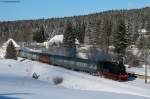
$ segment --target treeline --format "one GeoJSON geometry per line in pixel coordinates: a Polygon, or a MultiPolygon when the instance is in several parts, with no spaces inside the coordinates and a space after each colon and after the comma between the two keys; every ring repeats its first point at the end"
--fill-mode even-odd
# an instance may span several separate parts
{"type": "Polygon", "coordinates": [[[105,50],[108,50],[108,46],[111,45],[115,45],[118,32],[118,28],[119,20],[123,20],[125,24],[126,28],[126,30],[128,33],[128,39],[130,44],[135,44],[139,35],[137,30],[144,28],[149,31],[150,29],[150,7],[146,7],[141,9],[121,10],[114,10],[106,11],[99,13],[97,13],[86,15],[69,17],[59,18],[44,19],[34,20],[11,21],[9,22],[0,22],[0,42],[5,41],[9,38],[13,38],[17,41],[33,42],[33,34],[35,35],[36,31],[38,33],[37,31],[41,31],[40,30],[42,26],[44,33],[44,35],[49,35],[46,37],[52,37],[55,35],[59,34],[63,34],[65,30],[65,25],[66,21],[70,23],[74,32],[73,35],[82,43],[94,45],[105,50]]]}

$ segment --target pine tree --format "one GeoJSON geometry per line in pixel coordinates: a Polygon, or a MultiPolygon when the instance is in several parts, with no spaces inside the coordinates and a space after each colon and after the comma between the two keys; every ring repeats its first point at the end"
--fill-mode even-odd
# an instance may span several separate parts
{"type": "Polygon", "coordinates": [[[43,25],[39,30],[33,33],[33,40],[34,40],[40,43],[44,42],[48,37],[49,36],[45,33],[43,25]]]}
{"type": "Polygon", "coordinates": [[[7,47],[6,52],[5,58],[8,59],[13,59],[17,60],[17,52],[15,47],[12,41],[10,41],[7,47]]]}
{"type": "Polygon", "coordinates": [[[110,17],[106,18],[104,18],[104,21],[103,26],[104,24],[103,28],[104,32],[103,36],[105,36],[103,38],[105,39],[104,42],[105,47],[104,45],[105,48],[105,51],[107,54],[109,50],[110,40],[111,42],[110,38],[112,30],[112,25],[110,17]]]}
{"type": "Polygon", "coordinates": [[[114,46],[115,46],[115,52],[120,56],[118,57],[123,57],[125,55],[126,49],[129,44],[128,33],[126,31],[126,26],[124,21],[123,20],[119,20],[119,23],[117,31],[118,29],[118,33],[116,34],[114,46]]]}
{"type": "Polygon", "coordinates": [[[72,48],[73,47],[74,49],[75,45],[75,37],[76,39],[75,34],[73,30],[72,25],[70,22],[67,22],[64,29],[64,35],[63,42],[65,47],[72,48]]]}
{"type": "Polygon", "coordinates": [[[104,22],[103,21],[99,21],[97,24],[97,35],[96,33],[97,44],[98,48],[99,48],[104,51],[105,50],[107,49],[105,49],[106,47],[105,41],[106,41],[105,37],[104,28],[103,29],[104,22]]]}
{"type": "Polygon", "coordinates": [[[82,22],[81,23],[77,21],[76,25],[74,29],[74,31],[76,34],[76,36],[80,43],[83,44],[84,43],[85,31],[85,24],[86,23],[82,22]]]}
{"type": "Polygon", "coordinates": [[[97,22],[93,25],[92,29],[92,33],[90,34],[94,34],[92,36],[91,42],[94,48],[97,48],[98,46],[98,40],[99,42],[98,34],[100,33],[99,30],[99,23],[97,22]]]}
{"type": "Polygon", "coordinates": [[[93,33],[95,30],[94,26],[95,27],[93,23],[89,22],[88,21],[86,28],[85,27],[85,32],[84,43],[89,45],[93,45],[94,41],[93,35],[94,36],[93,34],[95,33],[93,33]]]}
{"type": "Polygon", "coordinates": [[[64,32],[64,36],[63,40],[64,46],[66,50],[67,53],[65,54],[70,57],[75,57],[76,55],[76,49],[75,40],[76,36],[71,23],[67,21],[67,23],[65,25],[64,32]]]}

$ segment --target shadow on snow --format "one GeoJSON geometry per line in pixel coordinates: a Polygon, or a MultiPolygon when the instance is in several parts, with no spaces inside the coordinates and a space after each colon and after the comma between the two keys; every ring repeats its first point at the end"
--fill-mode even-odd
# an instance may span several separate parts
{"type": "Polygon", "coordinates": [[[5,94],[0,94],[0,99],[20,99],[22,98],[13,97],[8,95],[29,95],[31,93],[7,93],[5,94]]]}

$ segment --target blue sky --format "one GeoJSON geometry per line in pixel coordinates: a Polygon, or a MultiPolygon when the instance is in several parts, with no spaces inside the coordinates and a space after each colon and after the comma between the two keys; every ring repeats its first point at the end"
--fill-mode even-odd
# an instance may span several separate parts
{"type": "Polygon", "coordinates": [[[19,20],[26,19],[24,20],[31,19],[47,18],[58,17],[71,16],[78,15],[82,15],[91,13],[104,11],[114,9],[120,9],[141,8],[146,6],[150,6],[150,0],[19,0],[22,2],[18,3],[4,3],[0,2],[0,21],[4,21],[19,20]]]}

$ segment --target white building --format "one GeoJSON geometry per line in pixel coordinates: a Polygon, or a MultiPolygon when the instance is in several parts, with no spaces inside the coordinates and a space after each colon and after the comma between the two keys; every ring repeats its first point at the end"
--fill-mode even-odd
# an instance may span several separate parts
{"type": "MultiPolygon", "coordinates": [[[[64,36],[62,35],[55,35],[55,36],[46,42],[44,42],[44,44],[46,48],[53,47],[61,47],[62,43],[63,45],[63,40],[64,36]]],[[[75,44],[78,45],[79,45],[79,42],[76,38],[75,42],[76,40],[75,44]]]]}

